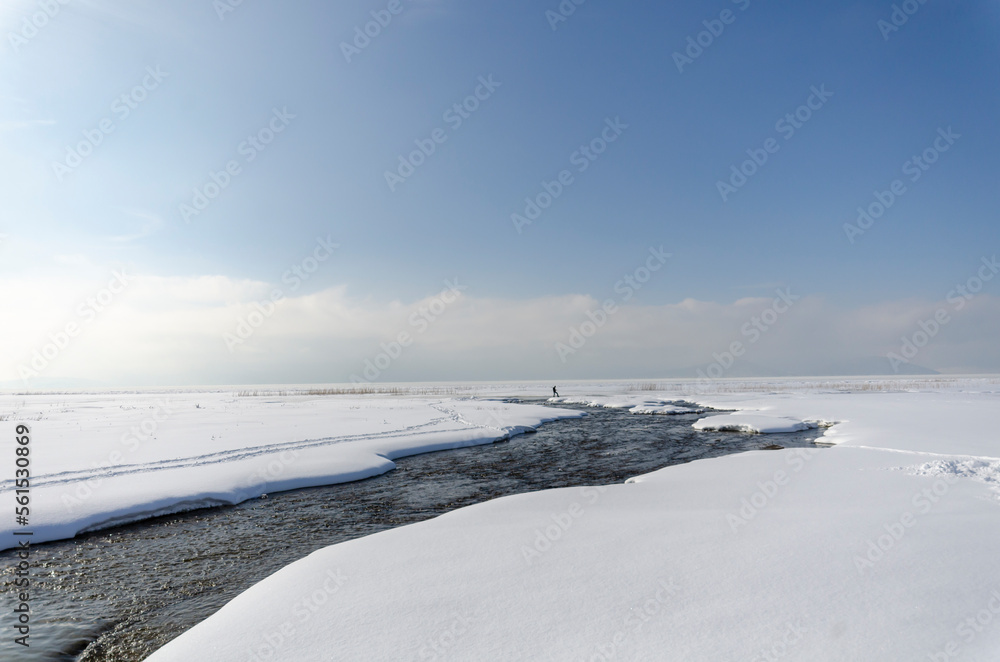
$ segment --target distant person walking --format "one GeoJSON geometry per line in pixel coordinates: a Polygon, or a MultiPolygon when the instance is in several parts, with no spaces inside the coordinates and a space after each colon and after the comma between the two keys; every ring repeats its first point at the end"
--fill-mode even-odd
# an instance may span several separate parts
{"type": "Polygon", "coordinates": [[[553,396],[555,397],[559,397],[559,395],[556,386],[553,386],[552,390],[553,392],[553,396]]]}

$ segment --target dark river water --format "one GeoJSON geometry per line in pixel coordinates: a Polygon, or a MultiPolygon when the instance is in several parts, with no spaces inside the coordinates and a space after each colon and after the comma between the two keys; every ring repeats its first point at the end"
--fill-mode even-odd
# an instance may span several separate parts
{"type": "Polygon", "coordinates": [[[273,494],[237,505],[168,516],[33,547],[35,585],[32,592],[31,648],[15,645],[9,601],[14,552],[0,553],[5,593],[0,660],[33,661],[62,660],[136,662],[210,615],[242,591],[286,565],[322,547],[436,516],[454,509],[507,495],[558,487],[610,484],[669,465],[775,445],[811,446],[822,430],[772,435],[696,431],[690,427],[699,415],[662,416],[634,415],[618,409],[589,408],[587,417],[547,423],[536,432],[486,446],[424,454],[398,460],[395,471],[358,482],[273,494]]]}

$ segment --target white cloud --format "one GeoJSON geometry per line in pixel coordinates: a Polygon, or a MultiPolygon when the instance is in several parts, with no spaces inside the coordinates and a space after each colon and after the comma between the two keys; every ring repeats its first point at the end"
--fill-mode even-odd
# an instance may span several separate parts
{"type": "Polygon", "coordinates": [[[913,363],[947,371],[998,371],[1000,352],[993,339],[1000,317],[1000,300],[982,293],[957,312],[949,302],[899,301],[849,310],[840,309],[817,297],[802,297],[787,311],[754,324],[772,305],[772,298],[745,298],[729,304],[688,299],[675,304],[653,306],[623,305],[564,363],[555,349],[599,307],[597,300],[579,295],[520,300],[476,298],[471,288],[453,303],[444,306],[433,293],[419,302],[379,302],[352,298],[343,286],[280,300],[268,317],[253,305],[273,292],[274,284],[216,276],[189,278],[126,275],[130,284],[106,306],[99,299],[110,277],[84,283],[64,280],[0,280],[0,303],[7,318],[19,321],[0,328],[0,346],[7,348],[0,361],[0,381],[18,380],[18,369],[72,322],[81,332],[38,373],[46,379],[89,379],[110,384],[144,384],[347,381],[404,331],[414,339],[378,378],[385,380],[641,377],[687,375],[710,364],[738,341],[746,351],[726,373],[735,377],[751,372],[810,374],[849,370],[895,350],[940,308],[948,309],[950,320],[913,359],[913,363]],[[224,334],[237,337],[241,319],[258,323],[252,335],[229,352],[224,334]]]}
{"type": "Polygon", "coordinates": [[[78,267],[86,269],[94,268],[94,265],[86,255],[78,253],[76,254],[57,254],[52,257],[53,261],[58,264],[71,267],[78,267]]]}

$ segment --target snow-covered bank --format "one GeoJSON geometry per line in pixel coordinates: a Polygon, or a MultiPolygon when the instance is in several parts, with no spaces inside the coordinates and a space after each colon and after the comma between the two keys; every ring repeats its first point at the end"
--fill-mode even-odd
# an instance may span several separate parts
{"type": "MultiPolygon", "coordinates": [[[[451,512],[443,517],[322,549],[241,593],[221,611],[151,656],[153,662],[195,659],[226,661],[362,659],[575,660],[1000,660],[1000,432],[1000,395],[995,392],[964,392],[957,388],[942,392],[886,393],[654,394],[665,402],[681,400],[738,411],[733,420],[750,415],[804,422],[837,422],[825,431],[835,448],[752,452],[670,467],[619,485],[554,490],[505,498],[451,512]]],[[[593,396],[632,397],[609,392],[593,396]]]]}
{"type": "MultiPolygon", "coordinates": [[[[423,452],[484,444],[532,429],[544,421],[580,415],[568,410],[469,399],[358,395],[277,395],[239,396],[231,392],[0,395],[0,432],[5,455],[12,458],[16,424],[25,423],[31,428],[31,492],[30,525],[35,543],[72,537],[80,532],[198,507],[235,503],[269,492],[355,480],[392,470],[394,459],[423,452]]],[[[0,501],[14,503],[13,459],[0,484],[0,501]]],[[[16,546],[10,517],[0,527],[0,550],[16,546]]]]}

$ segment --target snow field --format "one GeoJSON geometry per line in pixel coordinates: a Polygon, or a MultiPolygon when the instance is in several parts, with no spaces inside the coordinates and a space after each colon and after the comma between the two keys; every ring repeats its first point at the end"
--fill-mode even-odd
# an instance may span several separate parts
{"type": "MultiPolygon", "coordinates": [[[[0,411],[7,420],[0,422],[0,443],[13,454],[14,425],[26,422],[32,431],[31,526],[35,543],[72,537],[78,533],[199,507],[236,503],[270,492],[356,480],[391,471],[394,459],[418,453],[489,443],[533,429],[544,421],[580,415],[575,412],[492,401],[388,396],[312,396],[298,395],[242,397],[227,392],[171,393],[0,395],[0,411]]],[[[0,550],[16,546],[12,521],[0,527],[0,550]]],[[[13,470],[0,481],[0,500],[13,498],[13,470]]]]}
{"type": "MultiPolygon", "coordinates": [[[[929,659],[996,660],[1000,654],[1000,631],[991,606],[1000,590],[1000,504],[996,497],[1000,448],[1000,405],[996,392],[950,389],[938,392],[776,393],[726,393],[692,398],[698,405],[737,410],[734,422],[757,416],[807,424],[836,423],[825,431],[834,448],[757,451],[668,467],[621,484],[552,490],[503,498],[454,511],[442,517],[321,549],[264,580],[149,658],[159,662],[205,656],[214,660],[442,659],[665,660],[918,660],[929,659]],[[347,581],[304,625],[294,621],[292,609],[328,571],[342,572],[347,581]],[[288,623],[281,641],[266,636],[282,616],[288,623]]],[[[604,391],[584,395],[623,407],[641,405],[632,394],[604,391]]],[[[683,399],[676,393],[657,393],[663,404],[683,399]]]]}

